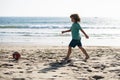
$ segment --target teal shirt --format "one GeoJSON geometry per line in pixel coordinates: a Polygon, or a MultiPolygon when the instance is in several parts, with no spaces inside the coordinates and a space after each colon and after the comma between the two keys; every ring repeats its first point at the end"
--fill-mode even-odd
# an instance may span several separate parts
{"type": "Polygon", "coordinates": [[[71,30],[72,38],[72,39],[79,40],[81,39],[79,32],[79,31],[81,28],[80,24],[78,23],[73,23],[70,29],[71,30]]]}

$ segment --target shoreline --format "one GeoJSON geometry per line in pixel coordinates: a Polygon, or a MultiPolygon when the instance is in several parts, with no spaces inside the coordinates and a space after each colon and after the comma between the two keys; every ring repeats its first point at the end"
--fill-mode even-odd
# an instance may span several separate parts
{"type": "MultiPolygon", "coordinates": [[[[20,42],[22,43],[11,42],[13,43],[7,42],[4,42],[0,43],[0,49],[8,49],[6,48],[11,49],[16,48],[21,49],[19,48],[24,48],[28,49],[26,48],[37,49],[43,49],[41,48],[46,49],[51,49],[49,48],[54,49],[67,49],[68,48],[67,44],[66,46],[62,46],[50,45],[43,45],[35,43],[30,42],[26,43],[20,42]]],[[[88,49],[91,48],[120,48],[120,46],[82,46],[88,49]]],[[[75,48],[76,50],[76,47],[75,48]]],[[[74,48],[73,47],[73,49],[74,49],[74,48]]]]}

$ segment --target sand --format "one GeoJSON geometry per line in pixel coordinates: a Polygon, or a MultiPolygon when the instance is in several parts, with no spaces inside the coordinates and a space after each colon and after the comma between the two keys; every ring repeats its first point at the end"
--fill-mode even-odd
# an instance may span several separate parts
{"type": "Polygon", "coordinates": [[[72,61],[68,63],[60,63],[62,59],[66,56],[67,51],[67,47],[65,46],[49,46],[31,45],[19,45],[13,44],[15,45],[7,44],[1,44],[0,47],[0,80],[120,80],[120,47],[102,47],[104,46],[99,47],[97,46],[93,47],[89,46],[85,47],[85,48],[90,56],[90,59],[86,62],[83,61],[85,56],[82,53],[77,47],[72,51],[71,59],[72,61]],[[21,54],[21,57],[19,61],[14,61],[14,59],[12,57],[13,52],[14,52],[17,51],[21,54]]]}

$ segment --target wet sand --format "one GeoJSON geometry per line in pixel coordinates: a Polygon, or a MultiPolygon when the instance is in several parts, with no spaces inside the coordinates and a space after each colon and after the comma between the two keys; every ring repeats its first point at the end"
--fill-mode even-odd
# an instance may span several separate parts
{"type": "Polygon", "coordinates": [[[68,63],[60,63],[62,59],[66,56],[67,52],[67,47],[63,46],[48,46],[30,45],[19,45],[4,44],[0,45],[0,80],[68,80],[66,79],[71,80],[120,80],[120,47],[97,47],[99,46],[91,47],[85,47],[85,48],[90,56],[90,59],[86,62],[83,61],[85,56],[82,53],[77,47],[74,49],[73,49],[71,57],[72,61],[68,63]],[[19,61],[14,61],[14,59],[12,57],[13,52],[14,52],[17,51],[21,54],[21,59],[20,57],[19,61]]]}

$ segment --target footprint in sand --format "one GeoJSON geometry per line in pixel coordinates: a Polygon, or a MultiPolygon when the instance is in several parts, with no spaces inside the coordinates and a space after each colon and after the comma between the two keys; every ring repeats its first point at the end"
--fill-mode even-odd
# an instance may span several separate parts
{"type": "Polygon", "coordinates": [[[102,76],[94,75],[96,76],[91,77],[97,80],[105,78],[102,76]]]}
{"type": "Polygon", "coordinates": [[[58,77],[58,75],[53,75],[53,77],[58,77]]]}
{"type": "Polygon", "coordinates": [[[12,78],[12,80],[25,80],[25,78],[12,78]]]}
{"type": "Polygon", "coordinates": [[[5,72],[4,74],[8,75],[12,75],[12,73],[10,72],[5,72]]]}

